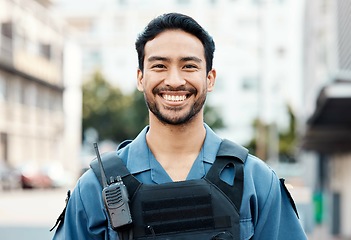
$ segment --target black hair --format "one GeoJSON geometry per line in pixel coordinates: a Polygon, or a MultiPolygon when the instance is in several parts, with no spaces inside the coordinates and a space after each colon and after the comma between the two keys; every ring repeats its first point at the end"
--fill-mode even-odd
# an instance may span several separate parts
{"type": "Polygon", "coordinates": [[[145,49],[144,49],[147,42],[155,38],[159,34],[166,30],[174,30],[179,29],[193,35],[199,39],[202,43],[204,47],[207,74],[212,68],[213,56],[215,48],[214,42],[211,36],[192,18],[188,16],[178,13],[168,13],[159,16],[152,20],[138,36],[135,44],[138,56],[139,69],[143,72],[144,65],[145,49]]]}

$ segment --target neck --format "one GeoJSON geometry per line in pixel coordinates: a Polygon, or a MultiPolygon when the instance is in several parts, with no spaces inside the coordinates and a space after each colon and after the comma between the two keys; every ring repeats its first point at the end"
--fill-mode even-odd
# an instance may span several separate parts
{"type": "Polygon", "coordinates": [[[185,180],[196,158],[201,150],[206,134],[202,116],[191,120],[191,121],[183,125],[172,125],[161,123],[153,114],[150,118],[150,125],[149,130],[146,136],[147,143],[151,151],[157,160],[163,167],[173,181],[178,181],[185,180]]]}
{"type": "Polygon", "coordinates": [[[195,152],[199,152],[201,148],[206,135],[206,132],[203,121],[203,118],[194,119],[190,122],[186,124],[182,125],[173,125],[161,123],[158,119],[150,116],[150,126],[149,130],[147,134],[147,142],[151,150],[159,152],[175,153],[179,154],[184,153],[195,152]],[[157,146],[157,148],[152,149],[152,146],[157,146]]]}

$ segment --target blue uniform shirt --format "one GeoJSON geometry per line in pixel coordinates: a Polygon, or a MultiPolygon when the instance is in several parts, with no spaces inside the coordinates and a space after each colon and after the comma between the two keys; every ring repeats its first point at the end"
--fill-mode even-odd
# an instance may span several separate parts
{"type": "MultiPolygon", "coordinates": [[[[242,240],[252,239],[269,240],[302,240],[307,239],[287,194],[273,170],[262,161],[249,154],[244,164],[244,188],[240,214],[240,232],[242,240]]],[[[81,239],[118,239],[117,233],[105,222],[108,221],[101,195],[102,187],[91,169],[89,169],[78,181],[67,206],[64,224],[57,229],[53,239],[70,239],[74,240],[81,239]]],[[[135,140],[117,152],[119,156],[125,163],[130,172],[140,181],[147,184],[159,184],[173,181],[154,157],[146,143],[146,134],[149,128],[146,127],[135,140]]],[[[205,124],[206,132],[206,137],[202,148],[188,175],[186,180],[204,178],[213,163],[222,140],[205,124]]],[[[233,173],[228,170],[221,173],[221,179],[227,182],[233,182],[233,173]]]]}

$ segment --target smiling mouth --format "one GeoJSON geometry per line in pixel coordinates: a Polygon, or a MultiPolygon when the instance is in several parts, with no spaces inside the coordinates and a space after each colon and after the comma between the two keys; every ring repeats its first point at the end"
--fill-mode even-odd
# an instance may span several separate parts
{"type": "Polygon", "coordinates": [[[177,102],[179,102],[183,101],[187,99],[187,95],[174,95],[162,94],[162,98],[168,101],[177,102]]]}

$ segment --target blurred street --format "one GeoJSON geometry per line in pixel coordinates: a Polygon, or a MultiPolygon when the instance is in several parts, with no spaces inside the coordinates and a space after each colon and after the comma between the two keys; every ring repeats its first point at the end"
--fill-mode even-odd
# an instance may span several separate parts
{"type": "Polygon", "coordinates": [[[66,193],[66,189],[62,188],[63,189],[44,189],[22,190],[18,190],[3,192],[5,191],[0,192],[0,240],[6,240],[29,239],[44,240],[51,239],[54,233],[48,231],[55,223],[65,204],[66,193]]]}

